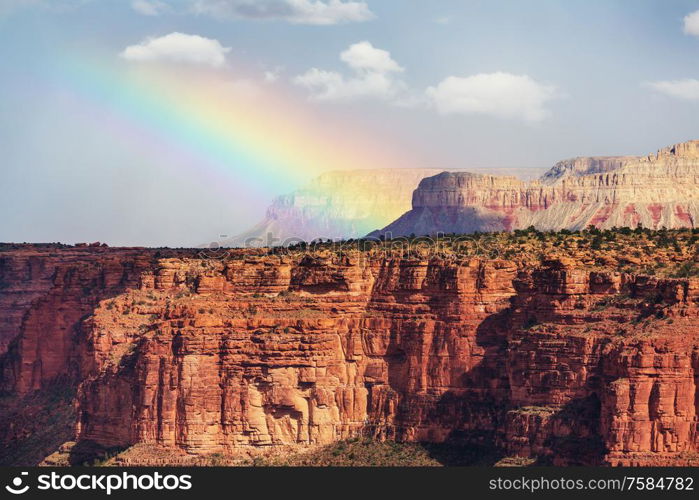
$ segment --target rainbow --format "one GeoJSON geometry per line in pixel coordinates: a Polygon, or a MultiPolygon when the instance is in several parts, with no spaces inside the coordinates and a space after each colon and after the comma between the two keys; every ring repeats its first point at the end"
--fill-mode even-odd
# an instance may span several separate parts
{"type": "Polygon", "coordinates": [[[157,148],[165,159],[186,157],[187,164],[195,166],[197,175],[208,175],[213,182],[245,187],[248,196],[266,196],[288,192],[327,170],[410,166],[408,160],[389,155],[386,148],[358,135],[351,125],[328,123],[313,113],[305,101],[276,85],[257,84],[253,87],[246,84],[250,81],[226,71],[204,70],[193,71],[164,66],[131,63],[119,60],[105,64],[101,58],[63,59],[52,76],[53,84],[68,92],[108,130],[132,147],[157,148]]]}

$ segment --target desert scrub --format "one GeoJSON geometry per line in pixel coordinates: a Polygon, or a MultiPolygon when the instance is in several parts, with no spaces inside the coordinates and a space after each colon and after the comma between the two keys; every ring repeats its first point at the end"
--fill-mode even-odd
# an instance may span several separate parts
{"type": "Polygon", "coordinates": [[[109,354],[109,359],[110,363],[116,366],[120,365],[127,358],[135,353],[137,348],[137,342],[131,342],[114,346],[109,354]]]}
{"type": "Polygon", "coordinates": [[[320,447],[315,449],[283,457],[257,457],[247,464],[255,466],[325,466],[358,467],[380,466],[387,467],[428,467],[448,465],[493,465],[501,456],[498,451],[472,445],[451,443],[436,444],[432,443],[403,443],[392,441],[381,442],[365,438],[355,438],[320,447]]]}
{"type": "Polygon", "coordinates": [[[684,278],[695,277],[699,276],[699,266],[695,262],[689,261],[684,263],[668,274],[672,278],[684,278]]]}
{"type": "Polygon", "coordinates": [[[554,407],[542,406],[533,406],[524,406],[513,410],[509,413],[513,413],[523,415],[529,415],[548,416],[555,413],[560,410],[554,407]]]}

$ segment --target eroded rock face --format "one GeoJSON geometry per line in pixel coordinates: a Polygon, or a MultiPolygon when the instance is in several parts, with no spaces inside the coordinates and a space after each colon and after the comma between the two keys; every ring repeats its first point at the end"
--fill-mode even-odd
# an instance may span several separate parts
{"type": "MultiPolygon", "coordinates": [[[[648,465],[693,463],[698,453],[699,286],[694,279],[663,279],[599,270],[590,272],[571,260],[552,260],[534,268],[503,260],[392,257],[367,254],[260,255],[240,253],[225,261],[178,254],[157,257],[150,251],[124,255],[114,249],[103,250],[90,266],[59,268],[48,294],[61,299],[37,301],[24,316],[57,314],[59,328],[38,328],[27,318],[20,327],[20,340],[1,363],[26,368],[4,370],[3,383],[6,389],[24,393],[49,381],[53,375],[70,372],[78,385],[76,439],[109,447],[144,443],[159,444],[197,454],[217,453],[236,454],[277,447],[321,444],[360,434],[386,439],[441,442],[452,438],[499,448],[509,455],[536,456],[558,464],[615,464],[648,465]],[[74,327],[69,337],[59,326],[74,327]]],[[[45,256],[47,266],[59,257],[45,256]]]]}
{"type": "Polygon", "coordinates": [[[410,202],[413,191],[422,179],[440,173],[439,169],[374,169],[372,170],[338,171],[328,172],[314,179],[307,185],[291,193],[277,197],[268,209],[264,219],[244,233],[223,242],[223,246],[266,246],[285,243],[290,244],[301,240],[310,241],[319,238],[353,238],[360,237],[389,223],[410,209],[410,202]]]}
{"type": "Polygon", "coordinates": [[[60,376],[78,380],[82,377],[80,351],[84,346],[83,320],[91,315],[101,301],[137,287],[141,281],[149,279],[161,258],[169,256],[197,256],[200,250],[183,250],[132,248],[115,248],[81,245],[73,247],[58,244],[36,245],[0,244],[0,391],[26,393],[39,388],[60,376]]]}
{"type": "MultiPolygon", "coordinates": [[[[377,435],[410,439],[443,440],[459,425],[459,414],[435,415],[434,404],[450,390],[463,391],[463,373],[479,363],[486,349],[474,342],[479,320],[507,306],[515,270],[513,264],[475,262],[460,266],[424,261],[361,261],[351,258],[307,257],[295,262],[280,258],[272,263],[284,270],[284,290],[271,292],[266,281],[244,282],[226,279],[241,263],[179,261],[180,273],[196,277],[189,285],[177,285],[171,280],[158,280],[162,273],[170,274],[174,261],[164,262],[152,282],[144,281],[142,288],[118,299],[111,310],[100,308],[95,312],[89,345],[94,347],[97,374],[81,387],[80,436],[112,446],[151,440],[197,452],[233,452],[245,446],[328,443],[367,430],[377,435]],[[118,359],[112,359],[114,344],[134,346],[118,359]],[[405,417],[413,424],[404,426],[405,417]]],[[[246,271],[263,277],[271,261],[244,261],[246,271]]]]}
{"type": "Polygon", "coordinates": [[[699,141],[691,141],[660,150],[657,154],[641,157],[576,158],[559,163],[537,181],[525,182],[514,178],[460,172],[451,173],[445,172],[421,181],[413,196],[412,210],[373,235],[387,234],[399,236],[445,233],[469,233],[477,231],[506,231],[534,226],[540,230],[579,229],[594,225],[600,228],[644,226],[650,228],[694,227],[699,216],[699,141]]]}
{"type": "MultiPolygon", "coordinates": [[[[370,232],[382,228],[410,210],[412,195],[421,180],[439,174],[443,169],[407,169],[361,169],[349,171],[331,171],[321,175],[299,189],[276,198],[268,209],[264,219],[246,232],[220,243],[224,246],[254,247],[295,243],[300,240],[311,241],[319,238],[330,239],[363,237],[370,232]]],[[[524,177],[539,175],[540,169],[527,168],[517,169],[490,168],[503,174],[513,172],[524,177]]]]}
{"type": "Polygon", "coordinates": [[[152,266],[153,252],[146,252],[141,249],[128,249],[39,247],[27,246],[15,251],[0,251],[0,356],[1,389],[27,393],[60,376],[75,378],[80,374],[76,354],[81,318],[90,315],[102,298],[118,294],[138,283],[141,272],[152,266]]]}

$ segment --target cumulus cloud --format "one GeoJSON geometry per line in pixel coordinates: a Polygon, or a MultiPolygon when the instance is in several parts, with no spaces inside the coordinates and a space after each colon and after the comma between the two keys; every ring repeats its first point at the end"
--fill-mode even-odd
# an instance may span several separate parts
{"type": "Polygon", "coordinates": [[[373,47],[371,43],[367,41],[363,41],[352,45],[340,54],[340,59],[344,62],[351,68],[359,72],[387,73],[403,71],[403,68],[396,63],[391,57],[389,52],[385,50],[373,47]]]}
{"type": "Polygon", "coordinates": [[[691,13],[684,17],[684,33],[690,35],[699,36],[699,10],[698,10],[691,13]]]}
{"type": "Polygon", "coordinates": [[[195,13],[210,15],[217,18],[229,18],[233,17],[266,20],[281,20],[295,24],[324,25],[332,25],[341,23],[369,21],[375,17],[365,1],[327,0],[193,0],[192,7],[195,13]]]}
{"type": "Polygon", "coordinates": [[[376,73],[370,73],[358,78],[345,78],[342,74],[312,68],[305,73],[296,77],[294,83],[307,88],[313,92],[312,97],[318,100],[343,100],[357,98],[367,98],[390,99],[396,95],[398,87],[394,81],[387,75],[376,73]]]}
{"type": "Polygon", "coordinates": [[[346,76],[338,72],[312,68],[293,79],[293,83],[308,89],[315,100],[344,100],[356,98],[372,98],[388,100],[399,99],[401,94],[406,88],[405,84],[394,75],[403,71],[402,67],[393,59],[388,51],[376,48],[366,40],[352,45],[340,54],[340,58],[349,68],[352,72],[350,76],[346,76]]]}
{"type": "Polygon", "coordinates": [[[132,9],[139,13],[143,15],[152,16],[156,16],[160,14],[168,9],[168,5],[163,2],[159,0],[132,0],[131,5],[132,9]]]}
{"type": "Polygon", "coordinates": [[[466,77],[449,76],[434,87],[429,87],[426,92],[428,98],[440,114],[481,114],[510,119],[518,119],[530,122],[539,122],[551,114],[545,106],[547,102],[558,96],[555,86],[540,84],[527,75],[517,75],[504,72],[488,73],[484,73],[466,77]]]}
{"type": "Polygon", "coordinates": [[[128,60],[141,62],[152,61],[164,61],[206,65],[214,67],[221,67],[225,62],[225,56],[231,49],[221,45],[219,41],[195,35],[174,32],[161,37],[150,37],[138,44],[129,46],[120,53],[121,57],[128,60]]]}
{"type": "Polygon", "coordinates": [[[644,85],[658,92],[674,98],[686,100],[699,100],[699,80],[695,79],[682,79],[678,80],[666,81],[649,82],[644,85]]]}

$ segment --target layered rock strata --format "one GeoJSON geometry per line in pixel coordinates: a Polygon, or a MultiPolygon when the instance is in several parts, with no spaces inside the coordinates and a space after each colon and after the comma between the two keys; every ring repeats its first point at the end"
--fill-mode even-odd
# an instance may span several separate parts
{"type": "MultiPolygon", "coordinates": [[[[588,268],[573,260],[555,259],[533,267],[506,260],[401,257],[358,252],[269,255],[242,252],[220,260],[183,253],[158,256],[153,250],[68,250],[33,251],[42,269],[54,268],[48,289],[27,306],[15,338],[1,360],[3,386],[8,394],[27,394],[48,385],[58,377],[70,378],[77,387],[76,439],[110,448],[144,443],[200,455],[221,453],[234,456],[257,451],[311,446],[363,434],[379,439],[440,442],[451,440],[500,449],[505,455],[531,457],[557,464],[675,465],[696,463],[699,446],[697,411],[699,404],[699,283],[694,279],[667,279],[588,268]]],[[[27,249],[4,251],[6,273],[0,293],[17,293],[27,249]]]]}
{"type": "Polygon", "coordinates": [[[537,181],[527,182],[515,178],[460,172],[445,172],[423,180],[413,194],[412,209],[372,236],[433,235],[439,233],[465,233],[522,229],[533,225],[539,230],[582,229],[590,225],[602,228],[643,226],[650,228],[694,227],[699,216],[699,141],[689,141],[666,148],[645,157],[622,157],[578,158],[559,163],[537,181]]]}
{"type": "MultiPolygon", "coordinates": [[[[78,349],[81,345],[83,319],[91,315],[102,299],[118,295],[138,285],[142,273],[152,268],[160,255],[177,254],[171,250],[155,250],[139,248],[122,248],[118,249],[55,245],[0,245],[0,390],[24,394],[40,388],[58,377],[80,378],[81,374],[78,349]]],[[[186,255],[196,255],[199,251],[185,251],[186,255]]]]}
{"type": "MultiPolygon", "coordinates": [[[[217,243],[226,247],[254,247],[292,244],[302,240],[356,238],[383,227],[395,220],[411,208],[411,195],[422,179],[441,173],[443,169],[406,169],[361,169],[349,171],[331,171],[321,175],[299,189],[274,199],[262,221],[243,233],[217,243]]],[[[524,177],[540,175],[538,169],[497,169],[490,169],[502,173],[514,172],[524,177]]]]}

